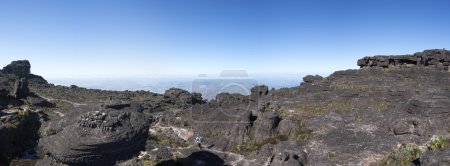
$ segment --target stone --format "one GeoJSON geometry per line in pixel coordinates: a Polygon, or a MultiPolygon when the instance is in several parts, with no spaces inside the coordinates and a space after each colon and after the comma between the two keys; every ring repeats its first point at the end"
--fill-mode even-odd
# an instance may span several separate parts
{"type": "Polygon", "coordinates": [[[269,93],[268,86],[264,85],[259,85],[261,86],[256,86],[252,88],[251,89],[251,95],[254,96],[264,96],[268,94],[269,93]]]}
{"type": "Polygon", "coordinates": [[[279,166],[283,165],[284,166],[304,166],[308,164],[307,155],[302,146],[298,142],[294,141],[284,141],[275,145],[271,144],[266,144],[259,150],[252,152],[249,156],[249,158],[256,158],[258,159],[255,164],[256,165],[279,166]]]}
{"type": "Polygon", "coordinates": [[[271,137],[275,136],[276,130],[281,120],[282,120],[279,115],[275,112],[270,112],[260,113],[260,114],[256,120],[253,124],[254,128],[255,128],[254,135],[254,139],[257,141],[262,141],[271,137]]]}
{"type": "Polygon", "coordinates": [[[445,147],[444,149],[432,150],[426,151],[420,158],[421,164],[425,166],[450,166],[450,147],[445,147]]]}
{"type": "Polygon", "coordinates": [[[21,79],[16,79],[14,86],[13,95],[14,98],[18,99],[28,96],[30,92],[28,86],[28,82],[26,78],[19,78],[21,79]]]}
{"type": "Polygon", "coordinates": [[[361,68],[366,67],[379,67],[383,68],[394,67],[411,67],[422,66],[435,68],[439,70],[448,70],[448,68],[443,67],[450,62],[450,51],[445,50],[441,49],[435,49],[433,50],[426,50],[422,52],[415,53],[414,55],[390,56],[381,56],[365,57],[357,61],[357,65],[361,67],[361,68]]]}
{"type": "Polygon", "coordinates": [[[164,94],[164,98],[163,103],[166,104],[171,104],[175,105],[179,108],[186,108],[192,105],[205,103],[200,93],[190,93],[187,91],[182,89],[176,88],[171,88],[167,90],[166,90],[164,94]]]}
{"type": "Polygon", "coordinates": [[[36,142],[39,138],[38,130],[41,124],[39,120],[39,115],[33,112],[21,110],[19,112],[11,113],[4,115],[0,110],[0,165],[8,165],[9,161],[18,157],[22,152],[35,146],[36,142]]]}
{"type": "Polygon", "coordinates": [[[320,81],[324,78],[323,77],[318,75],[312,76],[314,75],[308,75],[304,77],[303,76],[303,81],[306,83],[312,83],[320,81]]]}
{"type": "Polygon", "coordinates": [[[14,61],[9,64],[10,65],[5,66],[2,70],[3,73],[9,74],[13,74],[19,77],[25,77],[29,75],[30,74],[30,70],[31,66],[29,61],[27,60],[17,60],[19,61],[14,61]]]}
{"type": "Polygon", "coordinates": [[[129,107],[121,107],[120,109],[91,106],[80,107],[71,114],[64,117],[59,124],[67,124],[64,126],[60,126],[60,131],[56,134],[45,137],[40,141],[41,145],[50,156],[60,163],[71,165],[110,165],[119,160],[123,160],[137,154],[140,150],[144,148],[145,143],[148,136],[148,122],[139,107],[131,103],[129,107]]]}

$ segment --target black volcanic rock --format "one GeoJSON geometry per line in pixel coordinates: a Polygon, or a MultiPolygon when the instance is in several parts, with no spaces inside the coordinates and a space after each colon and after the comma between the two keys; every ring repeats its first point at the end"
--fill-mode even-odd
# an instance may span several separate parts
{"type": "Polygon", "coordinates": [[[66,115],[66,117],[53,125],[62,124],[59,129],[55,129],[57,133],[44,138],[40,141],[43,147],[51,157],[62,163],[72,165],[113,165],[115,161],[127,159],[136,154],[144,147],[148,134],[148,122],[142,112],[139,104],[132,104],[128,107],[124,107],[120,109],[113,109],[114,107],[96,107],[92,106],[80,107],[79,110],[74,110],[71,115],[66,115]]]}
{"type": "Polygon", "coordinates": [[[29,61],[27,60],[17,60],[19,61],[14,61],[9,64],[10,65],[5,66],[2,70],[2,72],[8,74],[12,74],[16,75],[20,77],[25,77],[30,74],[30,70],[31,66],[29,61]]]}

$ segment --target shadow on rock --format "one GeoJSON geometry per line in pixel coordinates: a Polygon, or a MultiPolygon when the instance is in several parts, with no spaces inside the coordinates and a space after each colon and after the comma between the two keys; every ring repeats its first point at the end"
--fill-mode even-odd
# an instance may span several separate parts
{"type": "Polygon", "coordinates": [[[206,151],[199,151],[193,153],[187,157],[176,160],[170,160],[164,161],[158,164],[157,166],[223,166],[225,161],[213,153],[206,151]]]}

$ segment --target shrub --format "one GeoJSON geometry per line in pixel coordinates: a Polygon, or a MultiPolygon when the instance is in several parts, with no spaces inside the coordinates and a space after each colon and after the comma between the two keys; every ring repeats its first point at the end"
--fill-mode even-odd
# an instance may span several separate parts
{"type": "Polygon", "coordinates": [[[389,153],[385,159],[384,160],[383,165],[396,165],[394,166],[401,165],[408,165],[414,160],[415,160],[421,156],[422,150],[415,144],[409,143],[411,144],[403,144],[397,149],[389,153]]]}
{"type": "Polygon", "coordinates": [[[449,140],[445,139],[441,136],[434,136],[434,138],[433,136],[428,144],[428,148],[432,150],[435,150],[444,148],[449,144],[449,140]]]}

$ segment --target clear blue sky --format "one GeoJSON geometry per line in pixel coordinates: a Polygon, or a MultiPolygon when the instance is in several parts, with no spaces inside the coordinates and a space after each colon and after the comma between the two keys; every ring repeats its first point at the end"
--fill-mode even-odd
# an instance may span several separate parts
{"type": "Polygon", "coordinates": [[[0,0],[0,65],[4,66],[14,59],[29,59],[32,64],[32,72],[48,77],[57,77],[74,75],[87,76],[165,75],[211,73],[217,73],[225,69],[243,69],[251,73],[325,73],[343,69],[356,68],[356,60],[361,57],[377,54],[402,54],[411,53],[431,48],[444,48],[450,46],[450,1],[440,0],[328,0],[293,1],[283,0],[119,0],[0,0]]]}

